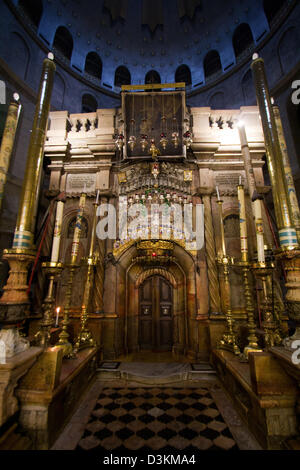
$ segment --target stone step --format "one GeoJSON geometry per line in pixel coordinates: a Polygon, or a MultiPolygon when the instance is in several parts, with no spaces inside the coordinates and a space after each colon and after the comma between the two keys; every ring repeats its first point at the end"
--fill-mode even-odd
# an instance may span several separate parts
{"type": "Polygon", "coordinates": [[[132,381],[137,383],[146,384],[159,385],[176,383],[186,381],[211,380],[216,378],[216,373],[209,363],[195,363],[191,364],[187,363],[140,363],[138,362],[120,363],[104,361],[97,370],[97,377],[104,381],[119,380],[127,382],[132,381]]]}

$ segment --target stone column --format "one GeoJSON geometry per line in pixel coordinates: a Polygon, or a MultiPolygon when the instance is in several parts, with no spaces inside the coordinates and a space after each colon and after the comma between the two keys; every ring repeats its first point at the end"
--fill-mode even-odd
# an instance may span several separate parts
{"type": "Polygon", "coordinates": [[[204,207],[205,240],[205,245],[206,249],[207,257],[206,256],[207,264],[209,285],[210,307],[210,313],[219,313],[222,311],[221,306],[220,289],[218,271],[216,260],[215,237],[212,217],[211,200],[211,196],[208,194],[202,196],[204,207]]]}
{"type": "Polygon", "coordinates": [[[21,106],[19,102],[19,95],[14,94],[14,100],[10,104],[8,110],[6,121],[2,138],[0,152],[0,209],[1,211],[4,194],[4,190],[6,182],[7,174],[10,162],[11,155],[13,150],[19,115],[20,114],[21,106]]]}

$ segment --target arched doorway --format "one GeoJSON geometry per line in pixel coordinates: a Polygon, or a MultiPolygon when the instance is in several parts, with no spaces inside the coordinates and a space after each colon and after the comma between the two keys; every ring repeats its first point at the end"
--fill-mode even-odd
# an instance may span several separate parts
{"type": "Polygon", "coordinates": [[[164,351],[172,351],[173,343],[173,288],[170,282],[163,277],[156,275],[146,279],[139,287],[139,312],[138,341],[140,350],[150,350],[159,352],[164,351]]]}

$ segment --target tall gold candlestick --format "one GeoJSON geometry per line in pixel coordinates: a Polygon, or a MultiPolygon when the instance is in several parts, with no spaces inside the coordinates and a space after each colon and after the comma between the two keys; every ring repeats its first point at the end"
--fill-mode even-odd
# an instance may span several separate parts
{"type": "Polygon", "coordinates": [[[248,250],[247,229],[246,210],[245,203],[245,199],[244,188],[241,184],[240,186],[239,184],[238,189],[239,212],[240,218],[240,232],[241,252],[242,261],[247,263],[248,259],[248,250]]]}
{"type": "Polygon", "coordinates": [[[249,351],[261,351],[259,348],[255,331],[256,327],[254,319],[254,308],[252,294],[250,288],[249,269],[248,245],[246,212],[245,199],[244,188],[241,184],[238,187],[238,194],[240,217],[240,227],[241,249],[241,253],[242,257],[240,265],[242,267],[245,293],[246,306],[248,325],[248,329],[249,333],[248,338],[248,345],[244,348],[243,355],[247,359],[249,351]]]}
{"type": "Polygon", "coordinates": [[[219,214],[220,226],[221,243],[221,247],[222,255],[225,256],[226,256],[225,234],[224,229],[222,206],[223,202],[220,198],[218,187],[217,188],[217,194],[218,198],[217,201],[219,214]]]}
{"type": "Polygon", "coordinates": [[[52,249],[51,257],[51,261],[54,263],[58,262],[61,237],[61,229],[63,216],[64,206],[64,201],[62,200],[57,201],[56,215],[54,231],[52,249]]]}
{"type": "Polygon", "coordinates": [[[220,227],[221,237],[222,253],[217,259],[218,263],[223,266],[224,282],[224,287],[226,324],[226,330],[218,344],[217,347],[228,350],[234,353],[234,354],[239,355],[240,351],[238,346],[236,340],[235,334],[233,330],[233,321],[231,305],[231,295],[229,275],[229,265],[234,263],[233,258],[228,257],[226,254],[225,239],[223,218],[222,207],[223,201],[219,197],[219,193],[217,202],[219,207],[220,227]]]}
{"type": "Polygon", "coordinates": [[[293,178],[291,167],[284,134],[283,129],[279,108],[276,104],[275,106],[273,99],[271,98],[273,112],[274,114],[278,135],[282,158],[284,172],[286,180],[288,192],[288,195],[290,203],[292,220],[297,232],[298,242],[300,242],[300,213],[298,201],[293,178]]]}
{"type": "Polygon", "coordinates": [[[85,205],[86,199],[86,193],[82,193],[80,199],[79,204],[79,208],[77,214],[72,245],[71,252],[71,264],[75,264],[76,263],[79,247],[81,230],[82,228],[82,223],[83,213],[85,205]]]}
{"type": "Polygon", "coordinates": [[[31,135],[27,155],[26,167],[20,200],[18,214],[14,236],[12,249],[8,249],[4,250],[3,258],[7,260],[10,266],[10,273],[0,303],[0,307],[7,308],[13,307],[13,315],[19,322],[24,318],[26,309],[29,303],[27,288],[27,272],[29,265],[35,260],[34,234],[35,230],[36,214],[42,171],[44,144],[48,123],[51,95],[53,86],[55,69],[54,57],[51,52],[43,63],[43,67],[31,135]],[[18,320],[16,314],[16,307],[19,312],[18,320]]]}
{"type": "Polygon", "coordinates": [[[96,345],[96,343],[92,336],[92,335],[87,326],[88,318],[88,312],[90,301],[90,294],[93,281],[94,273],[94,267],[97,262],[97,260],[94,255],[95,238],[96,234],[96,229],[98,201],[98,193],[97,195],[97,200],[94,204],[94,208],[92,229],[90,245],[89,254],[87,261],[88,268],[86,281],[84,290],[83,301],[81,311],[81,327],[80,332],[74,346],[76,351],[82,349],[86,347],[92,347],[96,345]]]}
{"type": "Polygon", "coordinates": [[[261,304],[262,305],[263,319],[262,325],[264,329],[265,333],[265,345],[267,348],[281,345],[282,341],[280,329],[280,322],[274,321],[274,315],[272,303],[272,293],[270,289],[272,282],[271,278],[272,276],[272,270],[274,269],[274,265],[270,263],[254,263],[252,268],[256,277],[261,280],[263,289],[262,294],[263,298],[261,304]]]}
{"type": "Polygon", "coordinates": [[[256,236],[257,245],[258,261],[263,262],[265,261],[264,246],[264,234],[262,216],[262,204],[261,197],[257,194],[255,181],[250,152],[247,139],[244,123],[240,121],[237,126],[238,128],[241,146],[242,156],[243,154],[244,165],[249,191],[251,202],[252,200],[252,210],[255,222],[256,236]]]}
{"type": "Polygon", "coordinates": [[[53,61],[54,57],[52,53],[50,53],[43,63],[43,68],[38,97],[28,151],[26,168],[19,208],[18,215],[13,244],[13,248],[20,249],[24,251],[33,249],[33,245],[37,204],[42,170],[44,145],[48,123],[51,95],[54,81],[55,65],[53,61]]]}
{"type": "Polygon", "coordinates": [[[79,208],[77,214],[73,239],[71,251],[71,257],[69,277],[66,291],[65,295],[64,316],[63,314],[62,328],[57,345],[63,347],[63,353],[64,357],[70,357],[74,356],[73,352],[73,348],[69,340],[69,334],[67,330],[69,323],[69,316],[71,304],[73,281],[76,269],[79,267],[76,263],[79,247],[80,237],[82,225],[82,221],[83,213],[85,205],[86,198],[86,194],[85,192],[81,194],[79,204],[79,208]]]}
{"type": "Polygon", "coordinates": [[[292,211],[288,194],[287,182],[285,177],[282,156],[278,136],[275,119],[272,107],[267,80],[264,67],[264,61],[255,54],[251,66],[256,91],[257,101],[260,113],[264,135],[266,154],[273,195],[275,214],[279,232],[279,237],[281,249],[289,251],[298,248],[298,242],[296,232],[291,215],[292,211]]]}
{"type": "Polygon", "coordinates": [[[13,149],[15,138],[21,106],[19,102],[19,95],[15,93],[14,95],[14,99],[9,106],[4,129],[2,138],[1,142],[0,155],[0,209],[1,211],[4,193],[4,192],[10,160],[13,149]]]}
{"type": "Polygon", "coordinates": [[[54,287],[54,281],[56,276],[60,275],[63,269],[63,264],[56,262],[47,262],[42,264],[42,268],[45,272],[49,279],[48,291],[42,307],[43,311],[43,318],[40,323],[40,327],[34,338],[34,343],[40,347],[47,348],[49,344],[51,335],[51,327],[53,323],[54,315],[54,307],[55,301],[53,293],[54,287]]]}

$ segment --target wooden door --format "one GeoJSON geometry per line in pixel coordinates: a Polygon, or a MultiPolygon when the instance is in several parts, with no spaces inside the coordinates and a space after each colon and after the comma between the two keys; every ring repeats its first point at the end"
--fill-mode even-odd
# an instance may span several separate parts
{"type": "Polygon", "coordinates": [[[172,350],[172,343],[173,333],[172,328],[173,298],[173,293],[172,286],[163,278],[158,276],[154,276],[145,281],[140,287],[139,296],[139,345],[141,350],[168,351],[172,350]]]}

